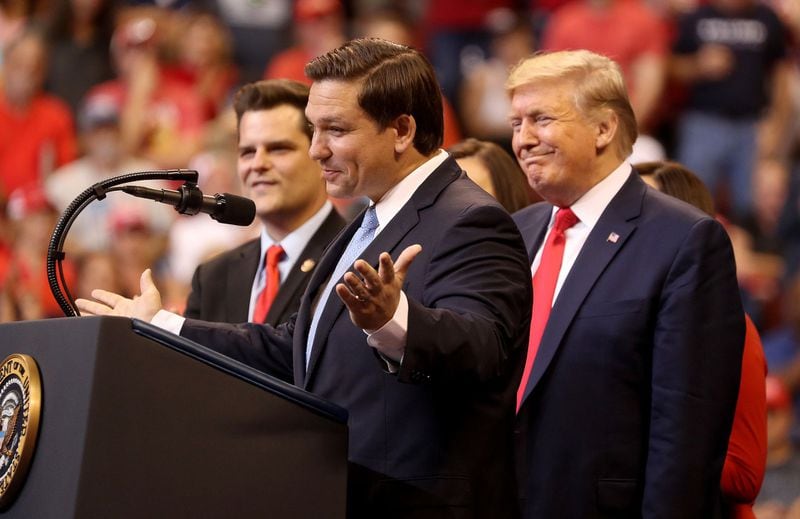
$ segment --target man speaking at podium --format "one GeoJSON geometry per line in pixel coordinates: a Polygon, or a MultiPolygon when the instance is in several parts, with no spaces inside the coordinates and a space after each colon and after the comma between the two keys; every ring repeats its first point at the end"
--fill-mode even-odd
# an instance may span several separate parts
{"type": "Polygon", "coordinates": [[[297,314],[277,327],[253,324],[233,325],[187,320],[160,310],[160,296],[147,270],[142,274],[142,295],[132,300],[97,289],[92,295],[98,301],[78,300],[77,305],[85,313],[136,317],[163,326],[268,373],[293,375],[295,384],[349,410],[349,473],[348,514],[352,517],[516,517],[518,513],[511,451],[516,387],[520,379],[529,324],[531,285],[525,248],[515,224],[499,204],[472,182],[440,147],[443,133],[441,94],[430,64],[419,52],[404,46],[373,39],[352,41],[308,63],[306,73],[313,81],[305,114],[314,128],[310,154],[321,165],[329,194],[336,197],[368,196],[372,203],[331,245],[316,268],[297,314]]]}

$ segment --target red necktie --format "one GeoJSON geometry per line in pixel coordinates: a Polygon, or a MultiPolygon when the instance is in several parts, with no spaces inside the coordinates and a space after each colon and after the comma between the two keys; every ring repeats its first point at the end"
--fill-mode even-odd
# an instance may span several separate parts
{"type": "Polygon", "coordinates": [[[266,282],[264,288],[259,294],[253,314],[253,322],[258,323],[264,323],[270,307],[278,291],[280,279],[278,264],[285,250],[279,245],[272,245],[267,251],[265,258],[266,282]]]}
{"type": "Polygon", "coordinates": [[[538,349],[551,309],[556,286],[562,262],[565,244],[565,231],[577,223],[578,219],[570,208],[560,208],[556,214],[555,222],[545,243],[542,254],[540,264],[533,278],[533,308],[527,356],[522,379],[517,392],[517,410],[519,410],[532,369],[538,349]]]}

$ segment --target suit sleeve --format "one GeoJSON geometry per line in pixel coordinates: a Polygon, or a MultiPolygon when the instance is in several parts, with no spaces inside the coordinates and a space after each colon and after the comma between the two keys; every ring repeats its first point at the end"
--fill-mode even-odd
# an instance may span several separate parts
{"type": "Polygon", "coordinates": [[[185,337],[261,371],[291,383],[293,379],[292,340],[296,314],[289,321],[277,327],[250,323],[239,324],[215,323],[190,319],[186,320],[180,334],[185,337]]]}
{"type": "Polygon", "coordinates": [[[195,270],[191,282],[191,290],[187,298],[186,307],[184,313],[184,317],[192,319],[200,319],[201,315],[201,273],[202,265],[199,265],[195,270]]]}
{"type": "Polygon", "coordinates": [[[403,360],[398,376],[401,381],[431,383],[445,381],[458,381],[466,384],[483,383],[505,375],[519,365],[517,361],[524,353],[530,317],[531,293],[527,256],[518,230],[508,214],[498,207],[482,206],[465,211],[454,225],[448,228],[439,240],[431,244],[431,256],[422,279],[422,291],[412,286],[407,291],[409,310],[407,343],[403,360]]]}
{"type": "Polygon", "coordinates": [[[738,393],[745,328],[730,241],[722,228],[715,220],[703,219],[694,224],[675,256],[666,279],[654,328],[652,359],[652,398],[642,517],[712,517],[719,502],[720,477],[738,393]]]}

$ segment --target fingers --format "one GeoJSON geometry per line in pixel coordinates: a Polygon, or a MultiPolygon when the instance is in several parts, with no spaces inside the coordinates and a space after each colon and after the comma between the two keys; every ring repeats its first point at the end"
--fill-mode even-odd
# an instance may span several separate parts
{"type": "Polygon", "coordinates": [[[105,305],[94,301],[78,298],[75,303],[82,315],[107,315],[111,314],[112,309],[105,305]]]}
{"type": "Polygon", "coordinates": [[[102,303],[110,309],[115,307],[121,303],[125,298],[118,294],[104,290],[100,289],[94,289],[91,293],[92,297],[102,303]]]}
{"type": "Polygon", "coordinates": [[[141,294],[130,299],[115,293],[100,289],[92,290],[91,295],[96,301],[84,299],[77,299],[75,303],[83,315],[110,315],[137,318],[149,322],[160,309],[161,305],[160,294],[154,283],[151,269],[145,269],[140,278],[140,284],[141,294]]]}
{"type": "Polygon", "coordinates": [[[374,268],[365,261],[359,260],[354,264],[354,268],[361,276],[364,287],[369,294],[374,295],[380,292],[381,278],[374,268]]]}
{"type": "MultiPolygon", "coordinates": [[[[342,284],[349,293],[357,300],[362,302],[368,300],[371,294],[361,279],[355,274],[351,272],[347,272],[343,277],[343,282],[342,284]]],[[[376,288],[380,291],[380,285],[376,288]]]]}
{"type": "Polygon", "coordinates": [[[343,283],[340,283],[335,286],[335,290],[337,294],[348,309],[353,310],[363,305],[363,301],[357,296],[343,283]]]}
{"type": "Polygon", "coordinates": [[[393,262],[389,253],[383,252],[379,257],[378,271],[373,268],[364,260],[357,260],[354,264],[354,270],[360,274],[361,280],[356,275],[347,286],[355,296],[364,296],[356,281],[362,284],[367,293],[373,295],[377,294],[380,290],[381,285],[392,284],[396,275],[404,279],[409,267],[416,257],[422,250],[421,245],[416,244],[408,247],[402,251],[396,262],[393,262]]]}
{"type": "Polygon", "coordinates": [[[379,260],[379,265],[378,272],[379,278],[383,284],[390,284],[394,280],[395,272],[394,264],[391,259],[391,256],[385,252],[380,255],[379,260]]]}

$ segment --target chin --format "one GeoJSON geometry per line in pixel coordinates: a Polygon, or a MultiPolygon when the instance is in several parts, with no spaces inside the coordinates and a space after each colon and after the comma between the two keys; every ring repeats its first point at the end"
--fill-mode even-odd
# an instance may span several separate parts
{"type": "Polygon", "coordinates": [[[352,190],[344,186],[340,186],[331,184],[326,184],[326,190],[327,194],[332,197],[344,199],[353,197],[352,190]]]}

